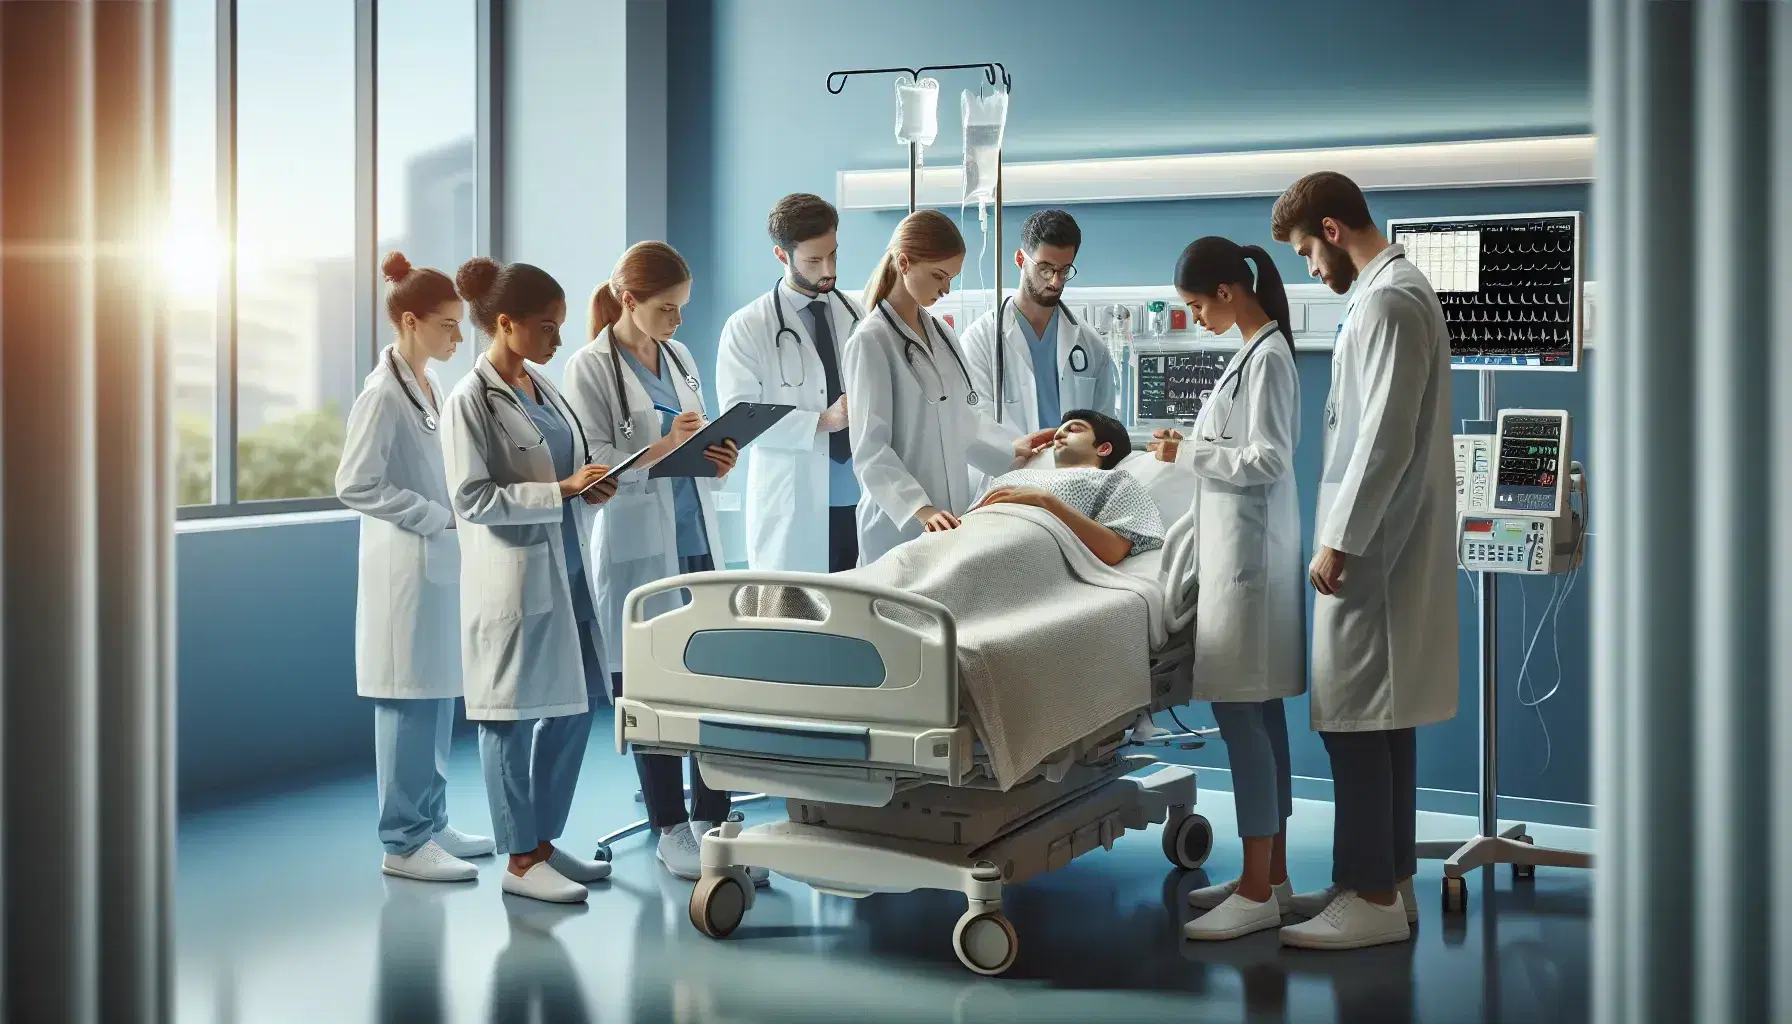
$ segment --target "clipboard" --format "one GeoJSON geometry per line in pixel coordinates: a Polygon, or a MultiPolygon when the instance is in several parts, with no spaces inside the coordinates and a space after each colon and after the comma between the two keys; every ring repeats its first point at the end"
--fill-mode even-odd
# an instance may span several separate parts
{"type": "Polygon", "coordinates": [[[617,480],[621,474],[627,471],[640,459],[646,454],[647,449],[644,448],[621,460],[596,481],[582,492],[581,495],[588,493],[604,481],[617,480]]]}
{"type": "Polygon", "coordinates": [[[708,424],[650,469],[649,477],[653,479],[672,477],[713,478],[717,476],[717,467],[704,456],[706,448],[732,440],[740,451],[794,409],[793,405],[739,402],[718,418],[708,424]]]}

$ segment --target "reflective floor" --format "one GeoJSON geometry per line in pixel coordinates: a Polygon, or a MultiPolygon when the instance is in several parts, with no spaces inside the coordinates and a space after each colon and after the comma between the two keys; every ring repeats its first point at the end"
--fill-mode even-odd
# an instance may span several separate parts
{"type": "MultiPolygon", "coordinates": [[[[1578,1022],[1588,1018],[1589,879],[1580,872],[1542,869],[1536,881],[1514,885],[1508,868],[1470,882],[1471,913],[1448,927],[1439,910],[1440,863],[1421,865],[1421,927],[1410,945],[1332,954],[1282,950],[1272,932],[1230,943],[1194,944],[1180,939],[1187,891],[1237,872],[1230,793],[1204,791],[1200,808],[1222,838],[1205,872],[1171,872],[1152,829],[1006,893],[1005,909],[1021,936],[1018,963],[1000,979],[978,978],[957,964],[949,940],[964,897],[933,892],[844,900],[777,878],[732,938],[719,942],[700,937],[686,918],[688,886],[665,875],[642,838],[618,845],[614,880],[594,886],[588,905],[565,910],[499,893],[496,861],[484,857],[479,881],[450,887],[390,879],[379,874],[372,778],[318,787],[188,817],[181,823],[177,926],[179,1020],[196,1024],[386,1021],[701,1022],[1065,1021],[1578,1022]]],[[[586,854],[596,837],[639,814],[631,763],[610,751],[608,729],[598,728],[566,845],[586,854]]],[[[1330,804],[1299,801],[1291,832],[1290,866],[1297,888],[1324,885],[1329,868],[1330,804]]],[[[490,834],[473,743],[457,746],[449,795],[456,825],[490,834]]],[[[1424,814],[1420,838],[1448,838],[1473,828],[1467,819],[1424,814]]],[[[1585,849],[1592,836],[1580,830],[1532,826],[1539,843],[1585,849]]],[[[764,805],[749,809],[749,822],[772,812],[764,805]]]]}

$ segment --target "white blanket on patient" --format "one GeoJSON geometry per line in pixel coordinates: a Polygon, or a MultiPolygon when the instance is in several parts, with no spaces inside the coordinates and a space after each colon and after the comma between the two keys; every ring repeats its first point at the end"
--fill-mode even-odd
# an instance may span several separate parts
{"type": "MultiPolygon", "coordinates": [[[[1150,651],[1164,642],[1166,628],[1162,589],[1155,579],[1139,579],[1104,564],[1051,513],[1030,506],[1003,504],[967,514],[958,530],[924,535],[892,550],[876,563],[843,574],[928,598],[951,610],[957,627],[961,703],[989,755],[998,785],[1007,790],[1055,754],[1109,724],[1127,723],[1151,702],[1150,651]]],[[[810,598],[797,588],[765,588],[754,611],[763,616],[808,617],[810,598]]]]}

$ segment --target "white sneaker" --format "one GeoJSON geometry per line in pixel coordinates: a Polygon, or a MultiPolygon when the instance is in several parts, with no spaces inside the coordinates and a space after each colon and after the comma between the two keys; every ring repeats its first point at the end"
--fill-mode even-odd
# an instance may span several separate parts
{"type": "Polygon", "coordinates": [[[690,828],[682,824],[667,829],[661,833],[656,850],[656,857],[672,875],[686,881],[695,881],[700,877],[701,869],[699,840],[690,828]]]}
{"type": "MultiPolygon", "coordinates": [[[[746,869],[749,878],[756,887],[770,887],[769,870],[763,867],[751,866],[746,869]]],[[[700,849],[702,839],[708,832],[717,827],[719,823],[693,820],[690,824],[692,833],[698,838],[700,849]]]]}
{"type": "MultiPolygon", "coordinates": [[[[1239,878],[1230,881],[1192,891],[1188,896],[1188,903],[1192,908],[1205,911],[1213,910],[1223,903],[1237,891],[1240,883],[1239,878]]],[[[1286,879],[1281,883],[1272,885],[1272,894],[1279,907],[1284,914],[1288,904],[1294,897],[1291,881],[1286,879]]]]}
{"type": "Polygon", "coordinates": [[[450,826],[434,834],[433,841],[453,856],[460,858],[465,858],[492,855],[495,851],[495,841],[489,837],[464,833],[450,826]]]}
{"type": "Polygon", "coordinates": [[[611,875],[612,864],[602,861],[589,861],[575,856],[556,846],[550,855],[547,863],[563,876],[572,881],[587,884],[607,879],[611,875]]]}
{"type": "Polygon", "coordinates": [[[1281,925],[1281,909],[1274,894],[1268,901],[1260,903],[1250,900],[1235,892],[1213,909],[1185,925],[1182,931],[1185,937],[1192,940],[1220,941],[1234,939],[1281,925]]]}
{"type": "Polygon", "coordinates": [[[509,870],[507,864],[501,873],[502,891],[516,895],[552,903],[573,903],[585,901],[589,893],[584,885],[568,879],[544,861],[533,865],[524,875],[519,876],[509,870]]]}
{"type": "MultiPolygon", "coordinates": [[[[1300,894],[1282,901],[1284,913],[1303,921],[1316,917],[1326,909],[1341,891],[1334,885],[1323,890],[1300,894]]],[[[1419,916],[1413,882],[1410,878],[1396,886],[1409,926],[1417,924],[1419,916]]]]}
{"type": "Polygon", "coordinates": [[[448,882],[469,881],[477,878],[478,870],[474,865],[454,857],[432,840],[408,854],[402,855],[385,854],[382,863],[382,871],[388,875],[422,881],[448,882]]]}
{"type": "Polygon", "coordinates": [[[1153,719],[1149,711],[1142,712],[1129,731],[1129,738],[1131,743],[1142,743],[1158,737],[1170,734],[1170,730],[1158,726],[1153,719]]]}
{"type": "Polygon", "coordinates": [[[1413,879],[1409,878],[1397,885],[1397,892],[1404,909],[1409,926],[1416,926],[1419,919],[1419,914],[1413,879]]]}
{"type": "Polygon", "coordinates": [[[1365,901],[1352,891],[1340,893],[1322,913],[1307,922],[1282,928],[1279,939],[1283,945],[1314,950],[1344,950],[1408,941],[1411,933],[1403,908],[1398,902],[1384,907],[1365,901]]]}

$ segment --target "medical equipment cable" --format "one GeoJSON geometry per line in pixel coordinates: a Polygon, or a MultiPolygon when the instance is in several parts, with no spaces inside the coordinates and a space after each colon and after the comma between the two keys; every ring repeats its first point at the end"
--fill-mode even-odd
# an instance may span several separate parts
{"type": "MultiPolygon", "coordinates": [[[[1564,677],[1561,661],[1559,620],[1561,612],[1578,581],[1587,533],[1587,495],[1584,482],[1573,488],[1581,493],[1583,510],[1581,530],[1577,536],[1573,564],[1569,571],[1555,580],[1550,599],[1545,605],[1538,624],[1526,646],[1515,687],[1515,695],[1521,704],[1532,709],[1537,715],[1546,742],[1546,757],[1540,773],[1546,772],[1552,760],[1553,748],[1548,727],[1540,706],[1561,690],[1564,677]],[[1538,697],[1534,687],[1529,688],[1530,699],[1525,698],[1529,664],[1534,654],[1536,645],[1546,624],[1550,627],[1552,635],[1552,656],[1556,671],[1555,681],[1547,692],[1538,697]]],[[[1519,578],[1521,605],[1521,639],[1529,628],[1525,601],[1524,578],[1519,578]]]]}

